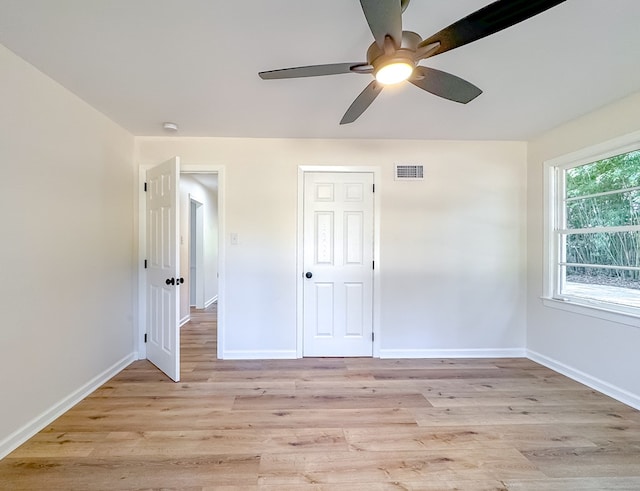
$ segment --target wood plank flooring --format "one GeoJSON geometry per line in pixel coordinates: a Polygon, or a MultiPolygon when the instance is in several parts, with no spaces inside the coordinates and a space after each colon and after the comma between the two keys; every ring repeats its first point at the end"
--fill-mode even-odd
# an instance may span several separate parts
{"type": "Polygon", "coordinates": [[[462,490],[477,491],[640,490],[640,413],[527,359],[435,360],[318,359],[275,361],[216,361],[215,311],[194,311],[190,322],[182,330],[182,382],[174,384],[147,361],[137,361],[0,462],[0,489],[75,490],[171,489],[200,490],[462,490]]]}

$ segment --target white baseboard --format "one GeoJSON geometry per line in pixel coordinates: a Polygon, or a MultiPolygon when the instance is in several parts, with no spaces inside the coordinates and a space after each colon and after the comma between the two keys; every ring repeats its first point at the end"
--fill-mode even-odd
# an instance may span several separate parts
{"type": "Polygon", "coordinates": [[[138,353],[131,353],[114,364],[69,395],[17,430],[0,442],[0,460],[41,430],[90,394],[133,362],[138,359],[138,353]]]}
{"type": "Polygon", "coordinates": [[[532,350],[527,350],[527,357],[532,360],[557,372],[615,399],[636,409],[640,410],[640,395],[634,394],[590,375],[532,350]]]}
{"type": "Polygon", "coordinates": [[[216,295],[209,300],[205,302],[205,308],[207,308],[218,301],[218,296],[216,295]]]}
{"type": "Polygon", "coordinates": [[[179,320],[179,327],[181,327],[185,324],[190,321],[190,314],[189,314],[179,320]]]}
{"type": "MultiPolygon", "coordinates": [[[[519,348],[512,348],[510,349],[484,349],[420,350],[414,349],[380,350],[380,358],[526,358],[526,350],[519,348]]],[[[297,352],[293,350],[255,351],[224,350],[223,359],[236,360],[297,359],[297,352]]]]}
{"type": "Polygon", "coordinates": [[[262,351],[250,351],[228,350],[224,350],[222,359],[229,360],[258,360],[291,359],[296,359],[297,355],[296,350],[284,350],[262,351]]]}
{"type": "Polygon", "coordinates": [[[506,348],[504,349],[381,349],[379,353],[380,357],[384,359],[393,358],[486,358],[522,358],[526,357],[526,350],[523,348],[506,348]]]}

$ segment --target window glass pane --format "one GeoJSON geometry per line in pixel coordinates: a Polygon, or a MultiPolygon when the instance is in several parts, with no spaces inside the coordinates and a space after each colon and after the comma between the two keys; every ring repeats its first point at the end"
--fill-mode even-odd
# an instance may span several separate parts
{"type": "Polygon", "coordinates": [[[596,285],[614,286],[619,287],[640,290],[640,277],[637,271],[600,268],[585,266],[566,266],[566,282],[596,285]]]}
{"type": "Polygon", "coordinates": [[[640,149],[575,167],[564,167],[561,181],[565,187],[562,201],[556,201],[556,214],[561,218],[558,255],[555,259],[557,284],[560,288],[560,295],[608,303],[611,309],[618,305],[640,309],[640,269],[640,251],[640,188],[640,170],[640,149]],[[566,233],[562,230],[590,229],[599,228],[598,233],[566,233]],[[617,231],[604,232],[599,231],[614,229],[617,231]]]}
{"type": "Polygon", "coordinates": [[[566,172],[566,196],[569,198],[640,186],[640,149],[630,152],[569,169],[566,172]]]}
{"type": "Polygon", "coordinates": [[[567,202],[567,229],[614,226],[640,225],[640,191],[636,190],[576,200],[567,202]]]}
{"type": "Polygon", "coordinates": [[[596,268],[566,266],[566,279],[562,294],[635,307],[640,307],[640,282],[636,272],[596,268]]]}
{"type": "Polygon", "coordinates": [[[577,234],[566,235],[566,263],[572,263],[634,267],[640,266],[640,257],[638,249],[640,245],[640,232],[634,231],[632,232],[577,234]]]}

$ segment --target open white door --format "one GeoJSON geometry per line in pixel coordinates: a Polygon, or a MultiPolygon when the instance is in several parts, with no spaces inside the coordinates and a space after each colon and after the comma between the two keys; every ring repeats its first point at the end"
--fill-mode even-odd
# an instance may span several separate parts
{"type": "Polygon", "coordinates": [[[146,209],[147,219],[147,358],[175,382],[180,381],[179,300],[179,286],[181,282],[179,267],[179,226],[178,222],[180,159],[176,157],[147,171],[146,209]]]}
{"type": "Polygon", "coordinates": [[[373,174],[365,172],[307,172],[304,176],[303,255],[304,259],[303,300],[303,356],[373,356],[373,226],[374,222],[373,205],[373,174]]]}

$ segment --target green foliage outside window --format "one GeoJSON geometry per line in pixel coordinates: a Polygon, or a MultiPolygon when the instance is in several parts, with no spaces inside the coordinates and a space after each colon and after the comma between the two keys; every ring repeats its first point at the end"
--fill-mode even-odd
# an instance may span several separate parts
{"type": "MultiPolygon", "coordinates": [[[[566,196],[566,229],[587,229],[595,227],[631,227],[640,225],[640,189],[632,189],[640,186],[640,149],[566,170],[565,176],[566,196]]],[[[640,232],[636,230],[619,230],[615,232],[604,231],[570,234],[566,236],[566,262],[590,265],[632,267],[640,267],[640,232]]],[[[640,272],[632,270],[579,267],[567,267],[567,280],[585,283],[609,284],[640,289],[640,272]]]]}

